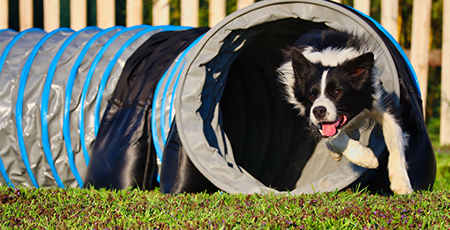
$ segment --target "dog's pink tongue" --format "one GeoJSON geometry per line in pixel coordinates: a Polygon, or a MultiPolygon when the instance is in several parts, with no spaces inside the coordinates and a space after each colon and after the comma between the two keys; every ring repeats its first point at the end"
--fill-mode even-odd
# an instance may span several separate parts
{"type": "Polygon", "coordinates": [[[324,137],[329,137],[334,136],[337,132],[337,127],[344,125],[347,121],[347,117],[344,115],[340,116],[339,117],[335,122],[331,123],[323,123],[321,127],[322,135],[324,137]]]}
{"type": "Polygon", "coordinates": [[[337,130],[336,128],[339,123],[340,122],[336,122],[334,123],[328,123],[322,124],[322,135],[325,137],[330,137],[336,134],[337,130]]]}

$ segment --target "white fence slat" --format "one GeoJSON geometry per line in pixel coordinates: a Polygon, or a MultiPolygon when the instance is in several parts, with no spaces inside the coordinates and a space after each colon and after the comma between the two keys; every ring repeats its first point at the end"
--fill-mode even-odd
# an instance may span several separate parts
{"type": "Polygon", "coordinates": [[[0,0],[0,29],[5,29],[9,27],[8,16],[9,18],[8,1],[9,0],[0,0]]]}
{"type": "Polygon", "coordinates": [[[85,28],[87,25],[87,0],[82,0],[74,1],[76,0],[71,0],[70,3],[70,27],[74,30],[79,30],[85,28]]]}
{"type": "Polygon", "coordinates": [[[49,32],[53,30],[58,29],[60,26],[60,0],[44,0],[43,3],[43,9],[44,29],[45,31],[49,32]]]}
{"type": "Polygon", "coordinates": [[[126,26],[129,27],[143,24],[143,0],[126,0],[126,26]]]}
{"type": "Polygon", "coordinates": [[[21,31],[28,29],[33,27],[33,1],[31,0],[19,0],[19,26],[21,31]]]}
{"type": "Polygon", "coordinates": [[[254,0],[237,0],[237,8],[238,10],[243,8],[254,3],[256,1],[254,0]]]}
{"type": "Polygon", "coordinates": [[[411,63],[417,75],[420,87],[422,99],[423,100],[424,116],[425,117],[425,112],[427,95],[428,73],[428,62],[430,46],[430,35],[431,13],[431,0],[414,0],[413,3],[412,35],[411,40],[411,63]]]}
{"type": "Polygon", "coordinates": [[[354,5],[353,7],[358,10],[367,15],[370,15],[370,0],[356,0],[354,1],[354,5]]]}
{"type": "Polygon", "coordinates": [[[100,28],[108,28],[114,26],[115,26],[115,0],[97,0],[97,26],[100,28]]]}
{"type": "Polygon", "coordinates": [[[399,36],[398,27],[398,7],[399,5],[398,0],[382,0],[381,3],[381,25],[398,41],[399,36]]]}
{"type": "Polygon", "coordinates": [[[450,0],[443,0],[443,38],[442,51],[441,88],[441,110],[440,133],[440,145],[450,145],[450,82],[450,0]]]}
{"type": "Polygon", "coordinates": [[[190,0],[181,0],[180,9],[181,7],[181,16],[180,20],[182,26],[187,26],[198,27],[199,23],[199,16],[198,18],[199,12],[199,1],[195,0],[194,1],[190,0]]]}
{"type": "Polygon", "coordinates": [[[154,0],[154,1],[152,9],[153,18],[152,19],[152,24],[155,25],[169,25],[170,21],[169,15],[170,11],[169,0],[154,0]]]}
{"type": "Polygon", "coordinates": [[[226,0],[210,0],[209,5],[209,26],[212,27],[226,17],[226,0]]]}

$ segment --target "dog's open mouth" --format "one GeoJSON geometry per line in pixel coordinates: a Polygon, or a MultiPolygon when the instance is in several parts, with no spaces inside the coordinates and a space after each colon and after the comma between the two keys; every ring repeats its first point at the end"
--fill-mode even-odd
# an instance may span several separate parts
{"type": "Polygon", "coordinates": [[[344,125],[347,121],[347,117],[345,115],[341,115],[333,122],[325,122],[319,123],[319,130],[323,138],[331,137],[337,134],[338,133],[338,129],[344,125]]]}

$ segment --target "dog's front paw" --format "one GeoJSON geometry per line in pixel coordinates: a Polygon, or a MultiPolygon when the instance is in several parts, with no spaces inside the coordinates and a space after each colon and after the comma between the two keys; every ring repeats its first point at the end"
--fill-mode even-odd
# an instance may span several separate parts
{"type": "Polygon", "coordinates": [[[337,153],[330,150],[329,152],[332,157],[334,160],[334,161],[338,162],[342,159],[342,155],[341,153],[337,153]]]}
{"type": "Polygon", "coordinates": [[[391,190],[397,194],[411,194],[413,191],[412,187],[408,178],[404,178],[403,176],[396,176],[390,175],[391,182],[390,186],[391,190]]]}
{"type": "Polygon", "coordinates": [[[326,144],[331,153],[341,153],[351,162],[359,166],[367,168],[377,168],[379,164],[377,158],[371,149],[367,147],[362,146],[360,142],[356,140],[349,138],[347,134],[341,131],[336,138],[332,139],[326,141],[326,144]]]}
{"type": "Polygon", "coordinates": [[[358,147],[360,148],[352,148],[345,151],[343,153],[350,162],[359,166],[371,169],[373,169],[377,168],[379,164],[377,158],[371,149],[366,147],[360,146],[358,147]]]}

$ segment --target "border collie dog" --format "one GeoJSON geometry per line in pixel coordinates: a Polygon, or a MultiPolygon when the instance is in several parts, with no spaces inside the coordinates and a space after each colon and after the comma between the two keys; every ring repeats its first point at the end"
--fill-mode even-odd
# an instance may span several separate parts
{"type": "Polygon", "coordinates": [[[386,92],[376,74],[376,51],[375,44],[371,43],[367,36],[357,36],[352,33],[329,29],[325,30],[314,30],[306,33],[299,38],[286,54],[286,62],[279,67],[278,72],[279,80],[283,87],[288,102],[298,110],[300,115],[305,116],[309,119],[312,129],[324,138],[331,155],[335,161],[340,161],[343,155],[351,162],[357,165],[368,168],[378,168],[378,160],[370,148],[363,146],[359,141],[349,138],[354,136],[355,131],[373,121],[381,125],[385,141],[389,152],[388,167],[391,190],[398,194],[405,194],[413,192],[407,172],[405,156],[405,148],[407,144],[407,136],[403,131],[399,123],[399,112],[390,95],[386,92]]]}

